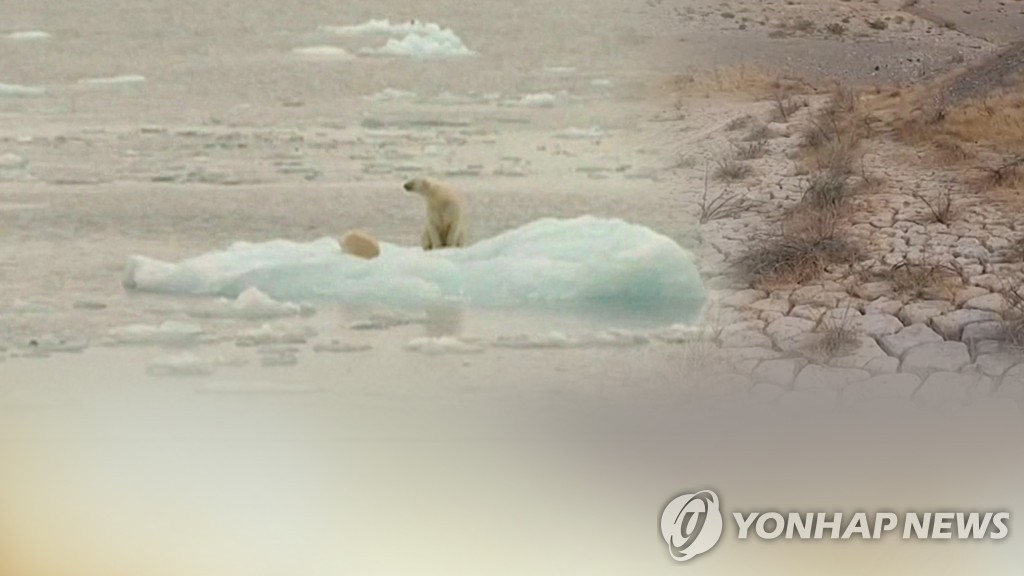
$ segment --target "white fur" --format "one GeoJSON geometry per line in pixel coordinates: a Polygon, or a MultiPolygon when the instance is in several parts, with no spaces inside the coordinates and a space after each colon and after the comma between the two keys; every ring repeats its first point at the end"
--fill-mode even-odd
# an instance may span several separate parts
{"type": "Polygon", "coordinates": [[[466,243],[466,237],[462,201],[458,193],[453,189],[443,184],[423,178],[417,178],[407,181],[403,186],[405,190],[423,196],[426,201],[427,219],[427,225],[421,237],[423,249],[428,250],[450,247],[463,247],[466,243]]]}

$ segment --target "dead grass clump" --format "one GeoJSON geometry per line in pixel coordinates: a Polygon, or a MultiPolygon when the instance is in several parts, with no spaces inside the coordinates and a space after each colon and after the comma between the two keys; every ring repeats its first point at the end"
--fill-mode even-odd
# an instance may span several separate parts
{"type": "Polygon", "coordinates": [[[767,152],[768,145],[767,140],[762,139],[752,142],[748,142],[736,145],[734,153],[737,159],[744,160],[751,160],[763,157],[767,152]]]}
{"type": "Polygon", "coordinates": [[[944,165],[957,164],[973,159],[974,155],[965,147],[963,143],[958,142],[954,139],[947,136],[937,136],[932,141],[932,146],[939,162],[944,165]]]}
{"type": "Polygon", "coordinates": [[[705,164],[704,186],[699,204],[700,211],[699,218],[700,223],[704,224],[712,220],[737,216],[747,209],[750,204],[748,198],[727,190],[713,196],[709,195],[709,166],[705,164]]]}
{"type": "Polygon", "coordinates": [[[831,34],[836,35],[842,35],[846,32],[846,28],[841,23],[836,22],[826,25],[825,30],[831,34]]]}
{"type": "Polygon", "coordinates": [[[914,197],[921,201],[928,208],[930,217],[930,224],[935,222],[948,225],[953,221],[956,215],[956,209],[951,190],[947,190],[939,194],[934,198],[930,199],[919,193],[915,193],[914,197]]]}
{"type": "Polygon", "coordinates": [[[759,124],[752,127],[743,138],[744,141],[749,142],[763,141],[775,138],[778,135],[770,128],[764,124],[759,124]]]}
{"type": "Polygon", "coordinates": [[[982,168],[986,175],[983,185],[990,189],[996,188],[1001,189],[1019,189],[1024,182],[1024,170],[1022,170],[1022,164],[1024,164],[1024,157],[1016,157],[995,168],[983,167],[982,168]]]}
{"type": "Polygon", "coordinates": [[[840,231],[835,214],[825,211],[806,211],[792,214],[779,233],[755,244],[751,249],[737,260],[736,265],[738,270],[753,281],[755,285],[770,286],[798,284],[813,279],[823,273],[827,267],[833,264],[851,264],[858,259],[860,252],[840,231]]]}
{"type": "Polygon", "coordinates": [[[716,179],[726,181],[736,181],[741,180],[749,176],[753,173],[753,168],[734,157],[728,156],[717,160],[714,175],[716,179]]]}
{"type": "Polygon", "coordinates": [[[847,309],[845,314],[840,317],[830,316],[827,311],[819,316],[812,331],[818,337],[809,351],[822,358],[829,359],[845,355],[855,349],[860,340],[860,333],[852,326],[854,315],[847,309]]]}
{"type": "Polygon", "coordinates": [[[1001,328],[1002,336],[1005,344],[1017,352],[1024,352],[1024,297],[1014,290],[1005,290],[1002,295],[1006,300],[1008,304],[1008,308],[1004,315],[1003,324],[1001,328]]]}
{"type": "Polygon", "coordinates": [[[736,131],[745,128],[751,124],[754,118],[748,114],[734,118],[725,125],[725,129],[728,131],[736,131]]]}
{"type": "Polygon", "coordinates": [[[792,96],[784,96],[781,94],[775,94],[775,107],[772,114],[771,121],[776,122],[785,123],[789,122],[792,114],[807,106],[807,100],[796,98],[792,96]]]}
{"type": "Polygon", "coordinates": [[[884,278],[891,283],[895,292],[905,300],[951,298],[957,289],[962,287],[963,283],[960,271],[947,264],[931,264],[911,262],[904,260],[891,268],[884,278]]]}
{"type": "Polygon", "coordinates": [[[824,210],[837,211],[845,205],[850,194],[849,179],[849,171],[827,169],[815,172],[811,176],[802,198],[804,204],[818,210],[824,210]]]}

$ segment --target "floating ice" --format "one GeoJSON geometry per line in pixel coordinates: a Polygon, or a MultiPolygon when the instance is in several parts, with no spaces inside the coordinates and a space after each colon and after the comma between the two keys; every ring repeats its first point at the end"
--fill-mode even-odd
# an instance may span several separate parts
{"type": "Polygon", "coordinates": [[[405,56],[422,59],[471,56],[476,53],[469,49],[451,29],[445,29],[431,34],[410,33],[400,39],[390,38],[384,46],[379,48],[365,48],[360,51],[364,54],[375,55],[405,56]]]}
{"type": "Polygon", "coordinates": [[[364,352],[372,349],[372,345],[350,342],[346,342],[335,340],[331,340],[330,342],[318,343],[313,346],[314,352],[321,353],[345,353],[364,352]]]}
{"type": "Polygon", "coordinates": [[[367,96],[366,99],[375,102],[384,102],[405,101],[416,100],[419,96],[414,92],[391,88],[387,88],[372,95],[367,96]]]}
{"type": "Polygon", "coordinates": [[[120,344],[182,344],[196,342],[204,333],[201,327],[193,324],[172,321],[168,321],[158,326],[136,324],[113,329],[108,333],[114,342],[120,344]]]}
{"type": "Polygon", "coordinates": [[[383,47],[361,49],[362,54],[377,55],[407,56],[418,58],[435,58],[459,56],[469,56],[474,54],[451,29],[443,27],[435,23],[413,20],[408,22],[394,23],[387,19],[369,21],[357,25],[335,26],[322,26],[320,30],[343,36],[382,35],[391,36],[383,47]]]}
{"type": "Polygon", "coordinates": [[[570,336],[564,333],[557,331],[539,335],[530,335],[500,336],[493,341],[492,346],[500,348],[525,349],[549,349],[594,348],[633,347],[648,344],[651,339],[646,335],[641,333],[616,329],[609,329],[581,336],[570,336]]]}
{"type": "Polygon", "coordinates": [[[526,94],[518,99],[505,101],[503,104],[507,106],[512,106],[538,108],[550,108],[555,106],[558,101],[558,95],[544,92],[542,93],[526,94]]]}
{"type": "Polygon", "coordinates": [[[526,349],[557,349],[572,348],[579,345],[579,340],[561,332],[555,331],[549,333],[535,336],[527,335],[506,335],[500,336],[493,341],[492,345],[501,348],[526,349]]]}
{"type": "Polygon", "coordinates": [[[592,126],[588,128],[580,128],[574,127],[568,128],[556,134],[556,138],[571,140],[578,140],[599,138],[605,135],[605,132],[598,126],[592,126]]]}
{"type": "Polygon", "coordinates": [[[562,309],[586,309],[604,313],[637,312],[652,314],[667,322],[689,322],[698,318],[706,293],[691,254],[671,239],[642,226],[611,219],[586,216],[570,219],[542,219],[463,248],[425,252],[417,247],[404,247],[381,242],[381,256],[369,261],[343,254],[336,239],[324,238],[307,244],[278,240],[262,243],[237,242],[224,251],[209,253],[174,264],[140,256],[131,257],[124,270],[123,285],[130,290],[178,294],[234,297],[253,286],[278,301],[331,301],[347,304],[374,303],[395,307],[415,307],[452,302],[483,307],[562,309]]]}
{"type": "Polygon", "coordinates": [[[279,302],[271,298],[256,288],[247,288],[234,300],[222,300],[219,307],[212,309],[191,310],[187,313],[194,318],[225,318],[249,320],[266,320],[303,315],[308,315],[313,312],[312,308],[289,302],[279,302]]]}
{"type": "Polygon", "coordinates": [[[348,51],[341,47],[326,45],[315,46],[295,48],[292,52],[297,55],[308,58],[330,60],[350,60],[354,58],[348,51]]]}
{"type": "Polygon", "coordinates": [[[437,24],[415,20],[393,24],[389,19],[372,19],[361,24],[338,26],[321,26],[320,30],[343,36],[354,36],[370,34],[383,34],[397,36],[403,36],[410,33],[428,35],[440,32],[442,28],[437,24]]]}
{"type": "Polygon", "coordinates": [[[0,180],[16,180],[23,179],[29,176],[28,169],[28,160],[21,156],[14,154],[7,153],[5,154],[0,154],[0,180]]]}
{"type": "Polygon", "coordinates": [[[120,76],[108,77],[88,78],[80,80],[79,84],[91,86],[108,86],[113,85],[136,84],[145,82],[146,78],[140,75],[122,75],[120,76]]]}
{"type": "Polygon", "coordinates": [[[205,376],[213,373],[215,369],[212,365],[199,357],[189,353],[164,356],[153,359],[146,368],[148,375],[164,377],[184,377],[205,376]]]}
{"type": "Polygon", "coordinates": [[[16,41],[31,41],[48,40],[53,36],[49,33],[44,31],[34,30],[29,30],[27,31],[16,31],[7,34],[5,38],[16,41]]]}
{"type": "Polygon", "coordinates": [[[0,83],[0,97],[7,96],[13,97],[32,96],[39,96],[45,94],[45,88],[36,86],[28,86],[13,84],[0,83]]]}
{"type": "Polygon", "coordinates": [[[454,337],[446,336],[432,338],[430,337],[419,338],[412,340],[405,345],[404,349],[430,355],[455,354],[475,354],[485,352],[483,347],[454,337]]]}
{"type": "Polygon", "coordinates": [[[287,344],[305,344],[309,338],[316,335],[315,330],[309,328],[292,330],[278,330],[267,324],[265,324],[258,329],[241,331],[236,337],[236,345],[240,347],[248,347],[287,344]]]}

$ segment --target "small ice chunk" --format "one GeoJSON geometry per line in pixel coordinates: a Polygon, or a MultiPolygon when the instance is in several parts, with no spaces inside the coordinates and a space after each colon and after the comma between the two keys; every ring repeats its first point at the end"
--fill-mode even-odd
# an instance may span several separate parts
{"type": "Polygon", "coordinates": [[[146,370],[148,375],[162,377],[191,377],[211,375],[216,370],[210,363],[191,353],[183,353],[158,357],[152,360],[148,365],[146,370]]]}
{"type": "Polygon", "coordinates": [[[441,337],[430,337],[418,338],[410,341],[405,345],[404,349],[430,355],[455,354],[470,354],[483,353],[484,347],[454,337],[446,336],[441,337]]]}
{"type": "Polygon", "coordinates": [[[377,48],[362,48],[361,53],[372,55],[404,56],[421,59],[457,57],[462,57],[475,55],[451,29],[444,29],[439,28],[426,31],[411,31],[401,38],[389,38],[384,46],[377,48]]]}
{"type": "Polygon", "coordinates": [[[709,335],[709,330],[700,326],[685,324],[675,324],[653,333],[653,337],[664,342],[671,343],[689,343],[703,339],[709,335]]]}
{"type": "Polygon", "coordinates": [[[47,32],[39,30],[27,30],[23,31],[15,31],[7,34],[5,38],[15,41],[38,41],[51,39],[52,35],[47,32]]]}
{"type": "Polygon", "coordinates": [[[69,340],[52,335],[46,335],[41,337],[31,339],[27,342],[27,346],[33,350],[44,353],[76,353],[85,350],[88,346],[88,341],[84,340],[69,340]]]}
{"type": "Polygon", "coordinates": [[[79,84],[91,86],[128,85],[142,83],[147,79],[141,75],[119,75],[121,76],[88,78],[80,80],[79,84]]]}
{"type": "Polygon", "coordinates": [[[0,154],[0,171],[18,170],[26,168],[28,165],[28,160],[21,156],[9,153],[0,154]]]}
{"type": "Polygon", "coordinates": [[[552,108],[558,103],[558,96],[552,93],[542,92],[523,95],[519,98],[514,100],[506,100],[504,105],[511,106],[534,108],[552,108]]]}
{"type": "Polygon", "coordinates": [[[260,355],[260,364],[264,367],[288,367],[297,365],[298,361],[297,355],[291,351],[285,350],[266,353],[260,355]]]}
{"type": "Polygon", "coordinates": [[[553,331],[545,335],[533,336],[528,335],[500,336],[491,344],[497,347],[520,349],[558,349],[571,348],[579,345],[579,341],[561,332],[553,331]]]}
{"type": "Polygon", "coordinates": [[[347,353],[362,352],[371,350],[372,346],[368,344],[355,343],[351,342],[345,342],[333,340],[325,343],[318,343],[314,345],[313,350],[318,353],[347,353]]]}
{"type": "Polygon", "coordinates": [[[290,302],[279,302],[271,298],[255,287],[251,287],[243,291],[235,300],[231,301],[222,299],[219,307],[209,310],[192,310],[187,313],[191,316],[201,318],[227,318],[251,320],[266,320],[290,317],[311,315],[315,309],[290,302]]]}
{"type": "Polygon", "coordinates": [[[598,126],[592,126],[588,128],[576,128],[574,127],[566,129],[556,134],[556,137],[561,139],[578,140],[598,138],[604,136],[605,132],[598,126]]]}
{"type": "Polygon", "coordinates": [[[200,326],[193,324],[174,321],[168,321],[156,326],[137,324],[116,328],[111,330],[108,334],[115,344],[132,345],[185,344],[197,342],[204,333],[200,326]]]}
{"type": "Polygon", "coordinates": [[[39,96],[45,94],[45,88],[36,86],[28,86],[13,84],[0,83],[0,97],[16,97],[39,96]]]}
{"type": "Polygon", "coordinates": [[[350,60],[355,57],[342,47],[326,45],[302,47],[293,49],[292,53],[305,58],[328,60],[350,60]]]}
{"type": "Polygon", "coordinates": [[[631,347],[644,345],[650,342],[650,338],[643,334],[626,330],[612,329],[596,332],[584,341],[585,345],[592,347],[631,347]]]}
{"type": "Polygon", "coordinates": [[[374,102],[386,102],[407,101],[416,100],[419,96],[414,92],[391,88],[387,88],[364,98],[374,102]]]}
{"type": "Polygon", "coordinates": [[[240,347],[251,347],[286,344],[305,344],[309,338],[316,335],[316,331],[311,328],[279,331],[266,324],[257,329],[243,331],[237,334],[236,345],[240,347]]]}

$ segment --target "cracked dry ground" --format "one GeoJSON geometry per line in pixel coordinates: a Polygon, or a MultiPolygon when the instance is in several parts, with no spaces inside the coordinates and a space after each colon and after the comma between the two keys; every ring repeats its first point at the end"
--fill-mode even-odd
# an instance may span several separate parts
{"type": "Polygon", "coordinates": [[[742,273],[750,252],[780,237],[795,211],[807,203],[819,168],[808,168],[803,149],[833,97],[812,95],[790,99],[792,113],[779,114],[779,101],[747,102],[700,98],[685,99],[686,117],[672,121],[685,143],[676,167],[678,204],[700,214],[698,258],[712,293],[701,336],[688,344],[687,361],[702,374],[700,389],[709,394],[802,407],[846,409],[861,406],[893,406],[942,411],[987,407],[1019,411],[1024,399],[1024,356],[1015,344],[1022,310],[1019,289],[1024,271],[1024,259],[1016,247],[1024,236],[1024,216],[995,201],[968,176],[930,161],[926,153],[901,142],[884,123],[868,118],[849,178],[850,196],[836,217],[835,232],[856,249],[847,261],[823,264],[811,277],[763,279],[742,273]],[[688,123],[688,118],[710,119],[699,129],[688,123]]]}

